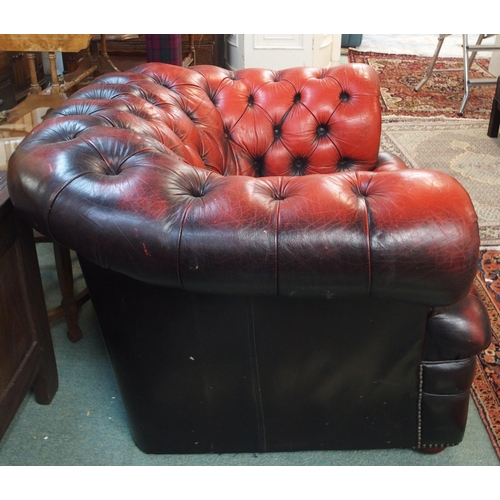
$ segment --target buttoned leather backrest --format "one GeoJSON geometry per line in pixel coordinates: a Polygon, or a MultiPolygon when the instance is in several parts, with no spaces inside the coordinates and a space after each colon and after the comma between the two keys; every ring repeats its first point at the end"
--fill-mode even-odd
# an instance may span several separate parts
{"type": "Polygon", "coordinates": [[[378,76],[369,66],[354,64],[327,69],[302,67],[279,71],[256,69],[229,71],[213,66],[202,66],[191,69],[160,64],[147,64],[134,69],[132,73],[107,75],[95,80],[92,86],[79,92],[64,106],[57,111],[56,115],[87,114],[104,117],[116,126],[134,129],[162,142],[188,163],[227,175],[242,175],[259,176],[284,175],[288,176],[356,170],[371,170],[376,166],[379,149],[381,125],[378,76]]]}

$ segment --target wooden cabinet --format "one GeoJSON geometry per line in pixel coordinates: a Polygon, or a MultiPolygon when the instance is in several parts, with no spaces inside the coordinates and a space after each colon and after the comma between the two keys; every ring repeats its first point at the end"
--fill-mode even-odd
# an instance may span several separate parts
{"type": "MultiPolygon", "coordinates": [[[[124,71],[136,65],[146,62],[146,46],[145,35],[139,35],[136,37],[124,39],[114,38],[111,34],[107,40],[106,44],[108,53],[112,61],[120,70],[124,71]]],[[[197,34],[193,36],[196,56],[196,64],[208,64],[220,66],[224,66],[224,35],[214,34],[197,34]]],[[[189,52],[189,35],[183,33],[182,38],[182,46],[183,56],[189,52]]],[[[77,56],[73,55],[65,55],[65,64],[71,64],[70,58],[74,58],[77,56]]],[[[101,51],[100,42],[97,42],[97,50],[101,51]]]]}
{"type": "Polygon", "coordinates": [[[38,403],[45,404],[50,403],[58,387],[58,378],[40,274],[32,229],[17,217],[10,201],[6,184],[5,172],[0,172],[0,439],[4,434],[21,403],[32,386],[38,403]]]}
{"type": "MultiPolygon", "coordinates": [[[[4,101],[0,106],[0,110],[5,110],[10,109],[23,99],[29,93],[31,84],[28,60],[26,53],[20,52],[12,52],[0,51],[0,99],[4,101]]],[[[42,54],[37,52],[35,59],[38,81],[42,87],[46,85],[47,81],[44,74],[42,54]]]]}
{"type": "MultiPolygon", "coordinates": [[[[212,34],[194,34],[195,55],[196,54],[195,64],[202,65],[206,64],[224,67],[224,35],[212,34]]],[[[183,54],[188,52],[189,48],[189,41],[188,39],[189,35],[182,35],[182,42],[183,54]]]]}
{"type": "Polygon", "coordinates": [[[0,52],[0,111],[11,109],[16,103],[15,93],[14,89],[10,63],[9,52],[0,52]]]}
{"type": "MultiPolygon", "coordinates": [[[[26,97],[30,90],[30,75],[27,54],[22,52],[12,52],[0,51],[0,102],[0,111],[10,109],[26,97]]],[[[130,36],[122,35],[108,35],[106,43],[107,52],[112,62],[118,69],[125,71],[135,66],[146,62],[146,48],[145,35],[130,36]]],[[[224,34],[194,34],[195,63],[200,65],[209,64],[224,67],[224,34]]],[[[63,53],[64,66],[66,73],[71,73],[77,69],[86,51],[63,53]]],[[[37,52],[35,58],[38,82],[44,88],[48,83],[48,79],[44,74],[42,53],[37,52]]],[[[181,35],[183,56],[188,55],[190,47],[188,34],[181,35]]],[[[91,44],[94,53],[102,53],[102,49],[99,35],[95,35],[91,44]]]]}

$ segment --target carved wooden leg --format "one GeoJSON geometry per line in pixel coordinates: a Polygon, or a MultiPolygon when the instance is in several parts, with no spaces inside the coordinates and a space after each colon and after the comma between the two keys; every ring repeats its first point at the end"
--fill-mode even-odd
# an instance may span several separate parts
{"type": "Polygon", "coordinates": [[[56,57],[55,52],[49,52],[48,55],[50,67],[51,75],[51,94],[60,94],[61,92],[58,76],[57,72],[56,57]]]}
{"type": "Polygon", "coordinates": [[[106,35],[101,34],[101,53],[99,57],[100,63],[100,72],[103,73],[114,71],[118,72],[121,70],[116,67],[109,57],[107,50],[107,46],[106,35]]]}
{"type": "Polygon", "coordinates": [[[29,68],[31,85],[30,86],[30,92],[33,94],[38,94],[41,92],[41,88],[38,82],[35,61],[35,54],[30,51],[27,55],[29,68]]]}

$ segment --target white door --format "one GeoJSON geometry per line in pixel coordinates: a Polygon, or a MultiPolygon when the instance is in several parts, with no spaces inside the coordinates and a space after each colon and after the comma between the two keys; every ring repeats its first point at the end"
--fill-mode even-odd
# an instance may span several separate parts
{"type": "Polygon", "coordinates": [[[226,64],[229,69],[237,69],[253,67],[258,67],[276,70],[299,66],[329,67],[340,63],[340,55],[341,35],[295,34],[233,34],[226,36],[226,64]]]}

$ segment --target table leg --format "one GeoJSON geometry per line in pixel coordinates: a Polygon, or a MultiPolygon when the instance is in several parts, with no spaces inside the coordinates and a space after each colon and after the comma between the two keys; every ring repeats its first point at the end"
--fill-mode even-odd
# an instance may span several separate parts
{"type": "Polygon", "coordinates": [[[73,342],[80,340],[83,336],[82,332],[78,323],[78,304],[74,292],[73,274],[70,250],[56,243],[53,243],[56,266],[62,297],[61,305],[67,322],[68,328],[67,337],[73,342]]]}
{"type": "Polygon", "coordinates": [[[38,82],[35,61],[35,53],[29,52],[27,55],[29,67],[31,85],[30,86],[30,94],[39,94],[42,90],[38,82]]]}
{"type": "Polygon", "coordinates": [[[48,52],[48,56],[50,67],[52,84],[51,82],[51,94],[60,94],[61,92],[57,71],[56,56],[55,52],[48,52]]]}

